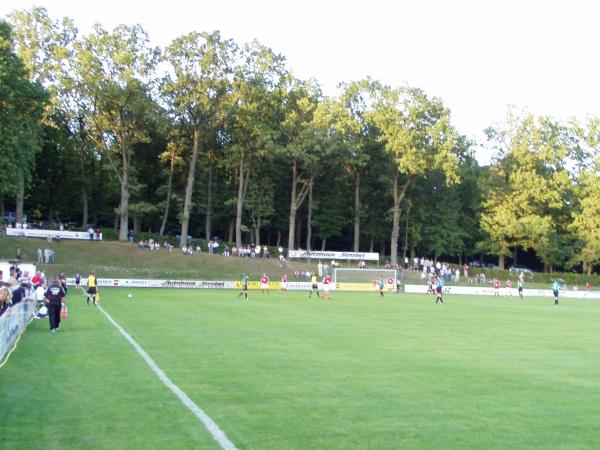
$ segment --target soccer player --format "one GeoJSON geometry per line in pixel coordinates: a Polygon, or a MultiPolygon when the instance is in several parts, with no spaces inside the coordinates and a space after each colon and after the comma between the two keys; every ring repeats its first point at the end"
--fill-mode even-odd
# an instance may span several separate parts
{"type": "Polygon", "coordinates": [[[494,296],[499,298],[500,294],[499,292],[500,284],[499,280],[495,278],[493,282],[494,292],[494,296]]]}
{"type": "Polygon", "coordinates": [[[95,307],[97,304],[97,291],[98,291],[96,274],[93,270],[88,277],[87,284],[88,288],[87,293],[87,305],[89,305],[91,299],[95,307]]]}
{"type": "Polygon", "coordinates": [[[280,290],[282,291],[286,293],[287,293],[287,288],[288,278],[287,274],[285,274],[281,277],[280,290]]]}
{"type": "Polygon", "coordinates": [[[559,304],[558,300],[559,294],[560,286],[557,280],[555,279],[554,278],[552,285],[552,289],[554,296],[554,306],[558,306],[559,304]]]}
{"type": "Polygon", "coordinates": [[[323,290],[324,292],[322,297],[320,297],[324,299],[326,298],[330,300],[332,300],[330,293],[331,282],[331,278],[329,275],[325,275],[322,280],[323,286],[323,290]]]}
{"type": "Polygon", "coordinates": [[[510,279],[507,279],[505,283],[505,287],[506,293],[505,291],[506,296],[510,296],[512,299],[512,283],[510,279]]]}
{"type": "Polygon", "coordinates": [[[396,286],[394,284],[394,278],[392,277],[388,277],[387,280],[387,291],[389,292],[393,292],[396,290],[396,286]]]}
{"type": "Polygon", "coordinates": [[[382,276],[379,276],[377,282],[378,280],[378,285],[380,297],[383,297],[384,295],[384,280],[382,276]]]}
{"type": "Polygon", "coordinates": [[[436,278],[434,275],[430,280],[428,284],[428,287],[427,294],[432,294],[432,296],[435,292],[436,278]]]}
{"type": "Polygon", "coordinates": [[[444,304],[443,299],[443,291],[444,281],[442,277],[438,275],[436,282],[436,300],[435,304],[438,304],[438,302],[441,302],[441,304],[444,304]]]}
{"type": "Polygon", "coordinates": [[[249,277],[244,273],[242,276],[241,282],[242,284],[242,292],[239,293],[238,296],[239,297],[243,295],[244,295],[245,299],[248,300],[248,287],[249,277]]]}
{"type": "Polygon", "coordinates": [[[267,274],[265,272],[261,278],[261,289],[263,294],[264,294],[266,289],[268,295],[269,293],[270,295],[269,286],[269,278],[267,274]]]}
{"type": "Polygon", "coordinates": [[[309,294],[309,298],[311,298],[313,292],[316,292],[317,297],[321,298],[320,297],[320,295],[318,291],[318,287],[317,278],[315,273],[312,273],[311,280],[311,290],[309,294]]]}
{"type": "Polygon", "coordinates": [[[518,282],[518,289],[519,297],[522,298],[523,298],[523,291],[524,283],[522,273],[519,275],[518,282]]]}
{"type": "Polygon", "coordinates": [[[76,289],[79,290],[81,286],[81,275],[78,271],[75,275],[75,279],[76,289]]]}

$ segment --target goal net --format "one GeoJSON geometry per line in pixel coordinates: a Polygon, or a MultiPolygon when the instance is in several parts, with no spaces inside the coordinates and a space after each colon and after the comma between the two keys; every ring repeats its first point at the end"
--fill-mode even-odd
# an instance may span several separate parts
{"type": "Polygon", "coordinates": [[[384,283],[384,289],[388,291],[395,291],[397,279],[396,271],[392,269],[367,269],[345,268],[336,268],[334,271],[334,282],[337,290],[379,290],[379,285],[375,286],[377,280],[382,276],[384,283]]]}

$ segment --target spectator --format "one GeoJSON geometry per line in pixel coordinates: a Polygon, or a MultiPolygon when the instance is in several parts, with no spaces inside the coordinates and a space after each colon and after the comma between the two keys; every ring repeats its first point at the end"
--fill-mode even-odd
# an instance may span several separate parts
{"type": "Polygon", "coordinates": [[[5,311],[6,312],[10,305],[11,293],[9,288],[5,286],[1,286],[3,287],[0,287],[0,316],[4,315],[5,311]]]}
{"type": "Polygon", "coordinates": [[[89,238],[92,242],[94,239],[94,230],[91,225],[88,229],[88,232],[89,238]]]}
{"type": "Polygon", "coordinates": [[[213,254],[213,243],[212,239],[210,240],[209,241],[207,245],[208,245],[208,254],[211,255],[213,254]]]}
{"type": "Polygon", "coordinates": [[[16,288],[19,284],[17,280],[18,278],[18,274],[17,270],[13,267],[12,268],[11,266],[9,279],[7,280],[7,284],[8,284],[11,290],[16,288]]]}
{"type": "Polygon", "coordinates": [[[129,229],[128,234],[128,241],[131,243],[135,242],[134,241],[134,237],[135,237],[133,229],[129,229]]]}
{"type": "Polygon", "coordinates": [[[43,257],[43,253],[41,248],[38,248],[37,251],[37,263],[42,263],[44,262],[43,257]]]}
{"type": "Polygon", "coordinates": [[[29,285],[26,283],[21,283],[19,287],[12,292],[12,302],[11,302],[13,306],[21,302],[21,301],[26,300],[29,294],[29,285]]]}
{"type": "Polygon", "coordinates": [[[95,232],[96,237],[95,235],[96,240],[100,240],[100,237],[101,231],[99,227],[96,227],[95,232]]]}

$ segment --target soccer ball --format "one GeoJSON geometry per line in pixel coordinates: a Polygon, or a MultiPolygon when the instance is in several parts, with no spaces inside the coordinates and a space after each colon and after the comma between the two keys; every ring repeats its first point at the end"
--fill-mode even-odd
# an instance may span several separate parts
{"type": "Polygon", "coordinates": [[[128,294],[128,298],[132,298],[133,297],[132,294],[128,294]]]}

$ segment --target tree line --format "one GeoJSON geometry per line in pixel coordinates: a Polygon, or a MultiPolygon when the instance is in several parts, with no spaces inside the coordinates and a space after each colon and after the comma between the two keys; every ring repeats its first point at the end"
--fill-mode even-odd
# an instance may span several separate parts
{"type": "Polygon", "coordinates": [[[286,64],[285,57],[256,41],[241,44],[216,32],[193,32],[175,39],[165,48],[152,47],[147,34],[140,25],[121,25],[110,31],[97,24],[89,34],[81,36],[71,18],[52,19],[42,7],[27,11],[15,11],[0,23],[0,163],[4,173],[0,180],[0,211],[13,204],[20,221],[25,207],[32,218],[114,226],[121,241],[127,239],[128,230],[180,235],[183,244],[189,235],[209,239],[215,234],[240,246],[248,242],[312,249],[338,248],[387,253],[393,265],[402,256],[424,255],[464,260],[480,254],[497,255],[501,266],[520,251],[532,250],[545,268],[579,268],[590,273],[600,256],[600,195],[599,164],[600,122],[594,117],[582,124],[510,111],[504,124],[488,128],[486,145],[495,150],[491,166],[480,167],[474,156],[475,146],[452,125],[450,110],[440,100],[413,86],[391,87],[371,78],[341,83],[339,96],[325,96],[317,80],[297,78],[286,64]]]}

